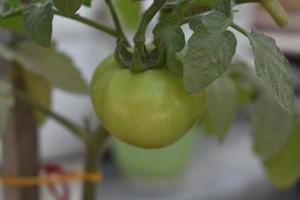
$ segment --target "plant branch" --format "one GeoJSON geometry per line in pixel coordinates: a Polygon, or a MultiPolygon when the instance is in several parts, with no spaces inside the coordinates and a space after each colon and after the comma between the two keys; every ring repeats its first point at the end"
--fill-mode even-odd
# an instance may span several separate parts
{"type": "Polygon", "coordinates": [[[230,26],[238,31],[244,35],[248,38],[250,37],[249,31],[248,33],[245,29],[238,25],[234,23],[231,23],[230,26]]]}
{"type": "MultiPolygon", "coordinates": [[[[95,132],[92,136],[91,134],[90,140],[86,143],[85,164],[85,171],[88,172],[93,173],[98,171],[100,167],[100,163],[99,159],[101,154],[103,151],[103,147],[107,138],[110,134],[101,126],[99,126],[99,127],[95,132]]],[[[83,199],[86,200],[95,200],[96,198],[96,183],[93,183],[88,181],[84,181],[83,186],[83,199]]]]}
{"type": "Polygon", "coordinates": [[[114,37],[118,37],[118,35],[119,35],[117,31],[105,25],[98,23],[93,20],[87,18],[79,15],[80,14],[76,14],[69,17],[63,15],[56,10],[53,10],[54,14],[71,19],[75,21],[77,21],[87,25],[101,31],[106,33],[114,37]]]}
{"type": "Polygon", "coordinates": [[[260,3],[264,8],[272,17],[274,20],[278,25],[278,26],[283,27],[287,25],[288,23],[288,18],[287,14],[279,1],[280,0],[261,0],[260,3]]]}
{"type": "Polygon", "coordinates": [[[15,90],[15,93],[16,97],[33,108],[39,111],[48,115],[60,123],[65,127],[71,131],[71,133],[78,137],[84,141],[87,141],[87,135],[84,130],[83,130],[74,123],[65,118],[57,113],[54,112],[42,105],[36,102],[30,97],[25,93],[21,91],[17,90],[15,90]]]}
{"type": "Polygon", "coordinates": [[[121,38],[125,41],[126,45],[130,46],[129,42],[125,34],[121,25],[120,20],[115,9],[113,4],[111,0],[105,0],[106,3],[111,13],[115,26],[116,29],[118,33],[120,38],[121,38]]]}
{"type": "MultiPolygon", "coordinates": [[[[91,19],[81,16],[78,14],[68,17],[69,16],[65,16],[60,13],[55,9],[53,9],[53,13],[59,16],[65,17],[70,19],[76,21],[80,22],[94,28],[110,35],[114,37],[118,37],[119,35],[117,31],[103,24],[98,23],[91,19]]],[[[22,15],[22,14],[26,8],[26,6],[23,6],[23,7],[16,9],[12,12],[10,14],[4,15],[0,15],[0,20],[7,19],[13,17],[22,15]]]]}
{"type": "Polygon", "coordinates": [[[134,38],[134,42],[136,49],[140,52],[142,56],[144,56],[145,38],[146,30],[149,24],[155,15],[166,2],[168,0],[154,0],[153,4],[146,10],[142,17],[142,19],[139,26],[134,38]]]}

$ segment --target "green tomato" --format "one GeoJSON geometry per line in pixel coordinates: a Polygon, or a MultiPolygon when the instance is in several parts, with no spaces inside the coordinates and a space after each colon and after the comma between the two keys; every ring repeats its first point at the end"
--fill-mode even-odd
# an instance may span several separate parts
{"type": "Polygon", "coordinates": [[[183,85],[183,80],[175,75],[164,67],[153,69],[138,73],[134,73],[127,69],[123,68],[115,61],[113,57],[109,57],[99,65],[93,76],[91,84],[91,96],[95,110],[103,126],[114,136],[126,143],[143,148],[159,148],[167,146],[175,142],[189,131],[198,120],[205,110],[206,102],[206,92],[205,90],[193,95],[188,94],[183,85]]]}

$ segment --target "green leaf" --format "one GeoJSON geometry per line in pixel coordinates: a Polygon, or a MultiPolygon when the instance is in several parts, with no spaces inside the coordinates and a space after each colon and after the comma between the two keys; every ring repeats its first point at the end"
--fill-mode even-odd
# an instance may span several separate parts
{"type": "Polygon", "coordinates": [[[268,93],[264,92],[255,102],[251,111],[251,121],[252,131],[254,142],[254,149],[260,156],[264,161],[268,160],[278,153],[289,138],[292,130],[293,122],[292,117],[281,107],[276,103],[268,93]]]}
{"type": "Polygon", "coordinates": [[[220,12],[224,14],[226,16],[230,18],[232,18],[233,14],[232,9],[233,5],[233,1],[231,0],[218,0],[217,3],[214,8],[215,10],[220,12]]]}
{"type": "Polygon", "coordinates": [[[255,98],[259,93],[259,91],[263,90],[263,92],[265,88],[262,82],[257,76],[255,73],[255,69],[247,64],[247,63],[241,61],[237,61],[232,64],[232,65],[228,73],[232,81],[233,81],[238,92],[240,106],[244,107],[245,106],[255,100],[255,98]]]}
{"type": "Polygon", "coordinates": [[[83,3],[82,4],[88,7],[91,7],[92,1],[93,0],[83,0],[83,3]]]}
{"type": "Polygon", "coordinates": [[[207,30],[211,32],[221,31],[219,32],[225,31],[228,26],[229,26],[230,22],[222,12],[214,11],[216,12],[212,12],[207,15],[202,17],[201,19],[202,23],[207,30]]]}
{"type": "Polygon", "coordinates": [[[0,27],[3,28],[7,29],[14,32],[20,33],[24,33],[25,31],[24,24],[21,16],[15,16],[17,17],[13,17],[5,19],[0,20],[0,27]]]}
{"type": "Polygon", "coordinates": [[[185,44],[185,36],[180,26],[182,18],[178,13],[174,12],[173,12],[166,16],[158,23],[153,32],[155,40],[154,42],[156,46],[160,49],[166,49],[166,64],[168,69],[178,75],[182,76],[183,72],[183,68],[181,60],[176,56],[176,53],[181,51],[184,48],[185,44]]]}
{"type": "Polygon", "coordinates": [[[86,83],[83,79],[80,73],[71,60],[71,59],[62,53],[58,52],[54,47],[49,48],[49,49],[41,47],[33,43],[28,42],[24,42],[17,47],[15,57],[16,61],[26,68],[28,70],[36,74],[59,88],[70,92],[88,94],[88,91],[86,83]]]}
{"type": "Polygon", "coordinates": [[[218,0],[193,0],[194,2],[199,4],[203,6],[212,7],[215,5],[216,5],[216,4],[218,0]]]}
{"type": "MultiPolygon", "coordinates": [[[[41,105],[46,108],[50,109],[51,105],[52,88],[49,82],[46,81],[41,78],[43,77],[38,76],[35,74],[27,70],[22,70],[23,74],[24,88],[26,91],[27,95],[29,95],[33,101],[41,105]]],[[[39,125],[40,125],[44,122],[47,117],[47,115],[46,114],[34,109],[33,114],[35,118],[39,125]]]]}
{"type": "Polygon", "coordinates": [[[82,3],[83,0],[53,0],[54,5],[59,11],[61,13],[66,16],[71,16],[75,14],[79,9],[81,7],[82,3]]]}
{"type": "Polygon", "coordinates": [[[223,139],[225,135],[229,130],[236,116],[239,107],[238,96],[235,86],[229,78],[225,76],[220,78],[208,87],[208,102],[207,106],[206,111],[202,119],[201,123],[206,132],[210,134],[218,136],[221,139],[223,139]]]}
{"type": "Polygon", "coordinates": [[[133,1],[131,0],[115,0],[115,5],[119,13],[122,20],[126,26],[128,28],[133,31],[135,31],[137,28],[141,19],[142,11],[142,4],[139,2],[133,3],[133,1]]]}
{"type": "Polygon", "coordinates": [[[257,75],[262,79],[268,90],[277,103],[281,106],[291,114],[293,113],[294,103],[294,96],[293,83],[291,75],[288,61],[283,54],[276,45],[274,40],[254,30],[253,30],[250,36],[250,41],[254,54],[257,75]]]}
{"type": "Polygon", "coordinates": [[[220,32],[218,31],[213,32],[209,31],[203,26],[197,29],[189,40],[187,52],[184,59],[184,72],[183,77],[185,86],[190,93],[195,93],[203,89],[209,85],[222,75],[229,67],[233,57],[235,53],[237,42],[235,37],[233,33],[229,31],[220,32]]]}
{"type": "Polygon", "coordinates": [[[300,147],[299,143],[300,139],[300,121],[298,120],[294,122],[294,126],[291,134],[287,142],[277,154],[270,159],[264,163],[267,170],[268,174],[274,185],[282,188],[286,188],[290,187],[298,182],[300,175],[300,147]]]}
{"type": "Polygon", "coordinates": [[[52,31],[52,24],[53,18],[52,3],[48,1],[40,1],[40,2],[28,5],[26,8],[23,13],[23,16],[24,24],[28,37],[40,45],[46,47],[50,47],[51,43],[52,31]]]}
{"type": "Polygon", "coordinates": [[[15,11],[15,9],[19,8],[21,5],[20,0],[5,0],[2,5],[0,10],[1,16],[4,16],[9,14],[15,11]]]}
{"type": "Polygon", "coordinates": [[[8,82],[2,81],[0,81],[0,120],[0,137],[1,139],[3,135],[5,130],[9,112],[9,109],[13,106],[14,102],[14,98],[12,94],[12,91],[11,86],[8,82]]]}
{"type": "MultiPolygon", "coordinates": [[[[13,17],[12,17],[4,19],[0,19],[0,27],[10,30],[11,31],[24,33],[24,26],[22,18],[23,17],[17,16],[13,17]]],[[[21,4],[19,0],[5,0],[0,9],[0,18],[10,14],[20,8],[21,4]]]]}

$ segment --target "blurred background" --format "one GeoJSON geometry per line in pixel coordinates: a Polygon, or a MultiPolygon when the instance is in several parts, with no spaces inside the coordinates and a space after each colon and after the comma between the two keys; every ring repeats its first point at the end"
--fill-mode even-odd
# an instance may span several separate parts
{"type": "MultiPolygon", "coordinates": [[[[104,158],[102,168],[104,177],[98,188],[98,198],[102,200],[225,200],[293,200],[300,199],[300,187],[296,186],[286,190],[279,190],[272,186],[260,161],[253,151],[247,120],[245,114],[241,113],[223,142],[213,137],[209,137],[196,128],[192,130],[180,141],[168,148],[154,151],[136,149],[113,139],[110,140],[104,158]]],[[[54,37],[59,49],[72,57],[87,81],[90,81],[93,72],[98,64],[107,56],[113,52],[115,43],[113,38],[83,25],[57,16],[54,25],[54,37]]],[[[276,39],[277,43],[289,59],[293,67],[293,72],[298,92],[300,88],[299,68],[300,64],[300,0],[284,0],[282,2],[289,13],[290,25],[283,29],[279,29],[265,12],[254,5],[249,5],[237,7],[240,12],[236,16],[238,23],[250,28],[254,26],[276,39]]],[[[71,135],[62,127],[50,119],[44,125],[40,130],[40,142],[41,158],[43,163],[51,162],[59,164],[68,169],[82,169],[83,149],[82,143],[71,135]]],[[[55,89],[52,104],[54,110],[81,124],[84,119],[88,119],[96,125],[97,121],[89,98],[66,93],[55,89]]],[[[79,13],[111,24],[108,11],[102,1],[95,1],[92,9],[82,8],[79,13]]],[[[238,55],[236,59],[241,58],[252,64],[253,62],[248,43],[241,35],[237,34],[239,40],[238,55]]],[[[80,183],[73,183],[71,187],[71,200],[80,200],[80,183]]],[[[42,193],[43,199],[49,200],[53,199],[45,187],[42,193]]]]}

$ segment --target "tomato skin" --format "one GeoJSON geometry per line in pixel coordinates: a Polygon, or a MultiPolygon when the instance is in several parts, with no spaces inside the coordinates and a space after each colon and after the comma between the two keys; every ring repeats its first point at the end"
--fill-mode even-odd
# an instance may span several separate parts
{"type": "Polygon", "coordinates": [[[191,129],[203,113],[206,105],[206,90],[193,95],[188,94],[184,87],[182,79],[176,76],[166,69],[162,67],[157,69],[153,69],[138,73],[133,73],[129,70],[121,67],[115,61],[113,57],[109,57],[99,65],[94,74],[91,84],[91,94],[94,107],[102,125],[113,135],[126,143],[143,148],[159,148],[167,146],[175,142],[191,129]]]}

